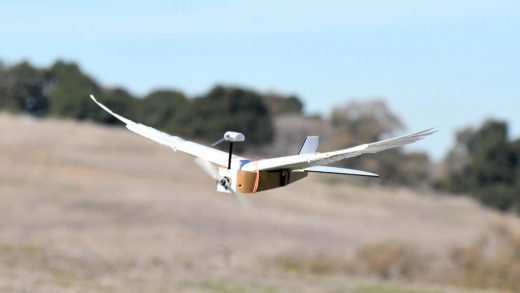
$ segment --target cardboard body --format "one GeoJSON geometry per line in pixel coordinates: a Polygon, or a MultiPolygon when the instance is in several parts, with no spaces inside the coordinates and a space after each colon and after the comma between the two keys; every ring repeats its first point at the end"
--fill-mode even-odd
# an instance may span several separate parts
{"type": "Polygon", "coordinates": [[[242,193],[254,193],[256,192],[275,188],[285,186],[306,177],[308,172],[296,172],[288,170],[281,170],[279,171],[261,171],[257,172],[241,171],[237,171],[236,180],[234,186],[236,191],[242,193]]]}

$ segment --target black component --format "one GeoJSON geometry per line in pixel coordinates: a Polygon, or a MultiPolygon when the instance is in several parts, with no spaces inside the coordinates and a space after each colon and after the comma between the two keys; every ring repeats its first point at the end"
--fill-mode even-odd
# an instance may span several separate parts
{"type": "Polygon", "coordinates": [[[228,169],[229,170],[231,166],[232,153],[233,149],[233,143],[234,142],[230,141],[229,148],[228,166],[227,170],[228,169]]]}
{"type": "Polygon", "coordinates": [[[223,186],[224,188],[228,190],[230,189],[231,181],[228,177],[222,177],[219,182],[219,184],[223,186]]]}

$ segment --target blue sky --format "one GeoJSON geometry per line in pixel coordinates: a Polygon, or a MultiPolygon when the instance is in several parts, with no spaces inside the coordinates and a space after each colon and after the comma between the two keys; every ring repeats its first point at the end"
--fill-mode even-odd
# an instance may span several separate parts
{"type": "Polygon", "coordinates": [[[470,125],[477,125],[487,118],[496,116],[509,122],[512,136],[520,137],[520,29],[520,1],[336,1],[332,0],[312,1],[281,0],[241,1],[79,1],[52,0],[44,1],[0,1],[0,59],[10,64],[25,59],[41,66],[47,66],[58,58],[78,62],[85,71],[107,86],[122,86],[139,95],[159,87],[177,88],[191,95],[203,93],[216,83],[236,84],[263,91],[274,90],[283,93],[298,95],[305,103],[307,112],[326,114],[334,107],[354,99],[385,98],[393,111],[400,115],[410,132],[436,126],[441,132],[418,144],[415,148],[426,149],[438,159],[451,144],[454,130],[470,125]]]}

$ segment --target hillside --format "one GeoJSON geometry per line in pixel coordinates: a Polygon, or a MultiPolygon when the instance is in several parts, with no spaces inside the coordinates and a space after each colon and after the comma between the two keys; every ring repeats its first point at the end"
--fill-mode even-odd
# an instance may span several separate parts
{"type": "MultiPolygon", "coordinates": [[[[393,189],[355,185],[348,177],[333,178],[311,174],[309,178],[286,188],[257,194],[251,198],[252,208],[243,211],[231,197],[215,192],[214,183],[193,163],[192,158],[141,138],[120,127],[103,127],[87,123],[53,120],[37,120],[0,114],[0,228],[0,292],[173,292],[229,292],[306,292],[376,292],[388,287],[390,292],[415,292],[397,278],[386,278],[399,283],[381,283],[372,273],[347,275],[333,263],[324,262],[321,269],[302,267],[307,261],[347,259],[361,249],[384,243],[390,246],[398,242],[416,247],[422,254],[443,254],[455,246],[468,245],[492,227],[501,225],[517,231],[520,227],[518,218],[485,209],[466,198],[416,193],[406,189],[393,189]]],[[[444,292],[445,288],[438,285],[412,285],[426,292],[444,292]]],[[[413,278],[421,281],[429,278],[413,278]]]]}

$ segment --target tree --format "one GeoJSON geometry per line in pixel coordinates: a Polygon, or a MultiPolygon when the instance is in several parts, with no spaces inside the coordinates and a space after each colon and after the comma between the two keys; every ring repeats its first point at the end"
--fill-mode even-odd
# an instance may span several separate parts
{"type": "Polygon", "coordinates": [[[278,116],[284,114],[296,114],[301,115],[303,110],[303,104],[298,97],[294,96],[285,96],[275,93],[267,93],[263,99],[270,112],[274,116],[278,116]]]}
{"type": "Polygon", "coordinates": [[[48,77],[45,71],[35,68],[25,61],[8,68],[2,65],[0,67],[0,108],[6,109],[13,112],[24,112],[36,116],[41,116],[45,115],[48,107],[48,102],[44,92],[48,77]]]}
{"type": "MultiPolygon", "coordinates": [[[[140,101],[134,97],[124,89],[120,88],[115,88],[111,89],[105,89],[100,92],[103,97],[103,103],[113,111],[125,117],[131,117],[135,120],[140,119],[138,120],[146,124],[147,120],[141,121],[140,117],[145,115],[141,115],[142,107],[140,101]]],[[[99,107],[96,105],[92,105],[96,108],[87,112],[87,118],[99,122],[107,124],[120,124],[120,121],[105,111],[99,111],[99,107]]],[[[89,107],[93,104],[87,96],[83,98],[90,102],[89,107]]],[[[150,116],[146,117],[150,119],[150,116]]]]}
{"type": "Polygon", "coordinates": [[[182,125],[177,125],[175,118],[184,110],[188,103],[188,101],[184,94],[178,91],[168,90],[155,90],[147,95],[140,104],[141,110],[141,121],[146,121],[149,126],[170,131],[177,132],[182,129],[182,125]]]}
{"type": "Polygon", "coordinates": [[[451,191],[457,193],[461,193],[469,190],[469,179],[468,181],[469,173],[470,156],[467,149],[467,143],[475,130],[472,128],[466,128],[458,131],[455,135],[455,145],[447,152],[440,167],[440,172],[443,174],[450,174],[447,176],[440,176],[440,178],[435,179],[434,187],[451,191]]]}
{"type": "Polygon", "coordinates": [[[50,114],[54,116],[71,118],[80,120],[91,119],[95,121],[107,121],[108,117],[107,113],[101,114],[99,110],[88,98],[90,94],[96,94],[101,92],[101,87],[91,78],[82,72],[77,64],[58,61],[49,69],[51,81],[50,89],[48,94],[50,103],[50,114]]]}
{"type": "MultiPolygon", "coordinates": [[[[326,144],[326,149],[339,149],[381,140],[394,135],[405,127],[398,116],[392,112],[383,100],[369,100],[367,101],[352,101],[345,105],[334,109],[330,117],[330,122],[334,130],[332,137],[326,144]]],[[[416,185],[424,185],[424,181],[429,177],[431,165],[429,158],[425,153],[406,153],[401,149],[395,149],[380,153],[374,156],[366,155],[343,161],[337,164],[345,167],[362,169],[384,174],[380,180],[383,184],[416,185]]]]}
{"type": "Polygon", "coordinates": [[[188,105],[183,110],[176,119],[176,123],[182,126],[185,133],[192,137],[197,137],[209,141],[213,141],[219,138],[227,130],[243,132],[246,136],[247,140],[253,144],[259,145],[271,142],[273,138],[273,127],[271,117],[267,108],[263,102],[261,95],[255,92],[249,90],[233,87],[216,86],[206,94],[196,98],[188,105]]]}
{"type": "Polygon", "coordinates": [[[507,137],[507,123],[500,121],[495,121],[491,120],[486,122],[482,127],[471,136],[467,142],[467,146],[468,152],[471,157],[471,175],[469,179],[474,186],[483,187],[500,183],[511,185],[515,179],[512,172],[514,159],[507,137]]]}
{"type": "Polygon", "coordinates": [[[450,151],[444,161],[446,175],[439,185],[453,192],[464,193],[470,193],[484,204],[503,210],[515,210],[520,211],[520,155],[519,140],[513,141],[508,141],[508,128],[506,122],[494,120],[488,120],[478,129],[468,129],[458,132],[455,145],[450,151]]]}
{"type": "Polygon", "coordinates": [[[353,101],[341,107],[335,108],[332,113],[330,119],[331,123],[338,131],[343,133],[342,137],[346,142],[354,144],[376,141],[393,134],[401,130],[405,127],[396,114],[394,114],[383,100],[374,99],[366,101],[353,101]]]}

